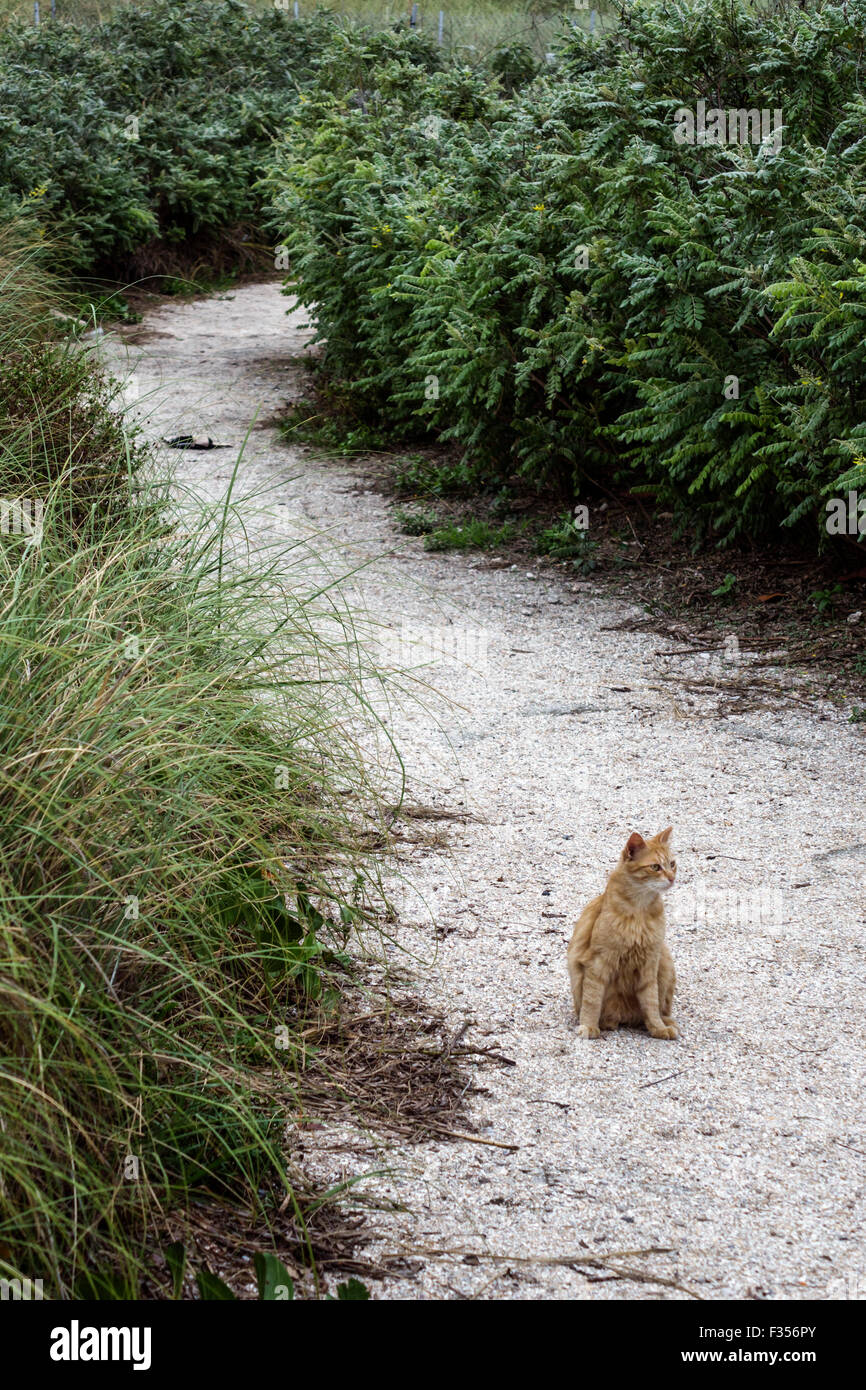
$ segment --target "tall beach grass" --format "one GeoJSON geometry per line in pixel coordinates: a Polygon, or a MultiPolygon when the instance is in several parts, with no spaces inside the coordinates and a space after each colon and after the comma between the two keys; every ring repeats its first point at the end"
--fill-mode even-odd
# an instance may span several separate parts
{"type": "Polygon", "coordinates": [[[355,742],[369,717],[352,621],[336,590],[314,595],[292,584],[299,553],[289,543],[266,553],[242,554],[232,506],[178,507],[111,410],[111,391],[73,341],[56,342],[39,254],[6,229],[0,264],[0,500],[39,502],[40,527],[8,525],[0,540],[0,698],[4,707],[0,775],[0,1277],[43,1279],[46,1296],[135,1294],[152,1285],[153,1257],[169,1215],[206,1194],[268,1213],[296,1197],[280,1137],[297,1084],[298,1056],[293,1019],[339,968],[343,941],[374,918],[382,895],[367,847],[378,794],[355,742]]]}

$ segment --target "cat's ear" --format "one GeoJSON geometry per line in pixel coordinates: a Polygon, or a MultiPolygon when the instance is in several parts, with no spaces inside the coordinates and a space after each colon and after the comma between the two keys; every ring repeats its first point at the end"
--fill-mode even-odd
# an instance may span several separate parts
{"type": "Polygon", "coordinates": [[[658,834],[656,838],[660,842],[667,845],[672,833],[672,826],[669,826],[658,834]]]}
{"type": "Polygon", "coordinates": [[[645,841],[641,835],[637,832],[633,832],[629,838],[624,850],[623,855],[625,859],[632,859],[637,851],[645,847],[645,841]]]}

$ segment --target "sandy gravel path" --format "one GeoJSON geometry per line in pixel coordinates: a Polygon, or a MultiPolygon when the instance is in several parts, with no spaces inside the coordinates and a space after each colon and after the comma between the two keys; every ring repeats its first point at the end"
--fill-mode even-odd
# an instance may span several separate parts
{"type": "MultiPolygon", "coordinates": [[[[420,542],[397,534],[383,500],[347,464],[315,461],[258,426],[250,436],[242,468],[243,485],[277,485],[261,527],[307,525],[325,531],[348,565],[375,559],[354,582],[357,598],[391,633],[394,653],[424,662],[441,696],[434,716],[412,703],[392,714],[415,802],[456,812],[459,818],[433,822],[445,843],[418,849],[403,866],[415,889],[395,887],[422,988],[480,1046],[494,1045],[516,1065],[484,1072],[470,1107],[478,1135],[513,1149],[457,1142],[387,1150],[388,1173],[373,1189],[403,1209],[377,1215],[381,1251],[415,1253],[423,1264],[416,1276],[387,1281],[377,1296],[515,1298],[843,1297],[866,1292],[862,1221],[866,1142],[864,1115],[863,993],[866,866],[862,731],[797,688],[774,707],[728,714],[710,681],[729,670],[724,652],[687,658],[665,656],[671,639],[619,629],[638,612],[593,584],[424,552],[420,542]],[[586,1043],[574,1035],[563,954],[574,916],[602,884],[631,829],[653,832],[672,822],[681,875],[669,902],[669,938],[678,972],[679,1042],[661,1042],[631,1030],[586,1043]],[[711,683],[686,693],[682,676],[711,683]]],[[[272,284],[152,312],[141,331],[125,331],[127,360],[152,436],[199,431],[238,447],[256,411],[264,422],[297,390],[292,355],[302,351],[310,330],[272,284]]],[[[172,454],[180,476],[218,496],[226,486],[235,453],[172,454]]],[[[116,364],[124,351],[105,344],[116,364]]]]}

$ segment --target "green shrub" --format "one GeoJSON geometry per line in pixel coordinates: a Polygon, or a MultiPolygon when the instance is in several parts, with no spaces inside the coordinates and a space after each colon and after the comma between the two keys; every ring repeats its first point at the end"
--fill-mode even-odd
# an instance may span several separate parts
{"type": "MultiPolygon", "coordinates": [[[[253,241],[262,221],[254,185],[273,137],[281,130],[303,84],[315,70],[324,34],[334,26],[324,14],[299,21],[275,8],[256,10],[236,0],[156,0],[143,9],[123,8],[106,21],[92,25],[58,21],[34,27],[14,24],[0,31],[0,212],[28,208],[63,245],[68,266],[85,274],[97,266],[127,266],[135,252],[152,243],[175,245],[194,238],[203,244],[240,226],[253,241]]],[[[233,250],[239,258],[244,249],[239,239],[233,250]]]]}
{"type": "Polygon", "coordinates": [[[506,544],[514,538],[515,528],[510,522],[496,528],[484,519],[471,518],[461,523],[453,523],[431,530],[425,537],[424,548],[430,551],[442,551],[480,549],[487,550],[506,544]]]}
{"type": "Polygon", "coordinates": [[[866,174],[866,108],[859,84],[866,51],[866,0],[763,12],[739,2],[649,2],[623,10],[620,27],[597,38],[566,28],[555,69],[508,98],[479,71],[460,67],[429,73],[382,43],[380,65],[364,72],[365,89],[381,94],[362,111],[332,77],[309,88],[273,158],[266,182],[274,208],[273,235],[289,247],[293,286],[317,317],[326,371],[352,384],[360,409],[379,413],[398,439],[420,431],[460,443],[474,467],[573,498],[604,474],[673,506],[695,536],[761,535],[780,525],[822,535],[824,498],[862,481],[866,464],[866,352],[862,330],[866,301],[866,216],[861,192],[866,174]],[[782,145],[677,143],[673,115],[701,99],[725,109],[782,108],[782,145]]]}
{"type": "Polygon", "coordinates": [[[587,573],[596,567],[595,554],[597,550],[597,542],[590,539],[586,531],[575,526],[573,518],[570,513],[563,513],[556,523],[543,529],[536,538],[535,547],[537,553],[549,556],[554,559],[571,561],[582,573],[587,573]]]}
{"type": "Polygon", "coordinates": [[[538,65],[528,44],[519,41],[497,47],[490,56],[487,63],[490,71],[499,77],[505,91],[511,93],[527,84],[538,73],[538,65]]]}
{"type": "Polygon", "coordinates": [[[438,519],[434,513],[415,509],[396,509],[395,520],[400,530],[405,534],[413,536],[428,535],[436,529],[438,519]]]}
{"type": "Polygon", "coordinates": [[[418,454],[400,456],[393,461],[391,474],[394,487],[399,493],[435,497],[468,495],[478,490],[481,480],[476,472],[460,462],[434,460],[418,454]]]}

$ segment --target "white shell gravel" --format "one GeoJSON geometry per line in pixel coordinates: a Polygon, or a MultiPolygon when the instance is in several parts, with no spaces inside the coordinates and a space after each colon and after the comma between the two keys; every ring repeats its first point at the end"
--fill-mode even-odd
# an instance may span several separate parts
{"type": "MultiPolygon", "coordinates": [[[[420,990],[479,1046],[494,1045],[517,1065],[480,1071],[467,1122],[480,1138],[518,1146],[514,1151],[465,1141],[382,1147],[380,1159],[331,1157],[325,1135],[316,1161],[329,1176],[387,1165],[389,1172],[361,1188],[390,1208],[373,1212],[374,1252],[417,1256],[419,1272],[375,1285],[375,1296],[395,1298],[643,1298],[839,1298],[866,1295],[863,1237],[864,1125],[863,967],[866,867],[862,731],[799,680],[769,708],[724,715],[718,691],[683,692],[679,677],[722,678],[749,660],[721,637],[718,654],[667,658],[671,639],[615,627],[640,613],[591,581],[423,552],[421,541],[397,535],[386,502],[345,462],[317,461],[261,429],[251,434],[240,473],[241,489],[280,483],[259,518],[263,538],[280,528],[330,533],[329,569],[373,558],[351,587],[385,653],[422,662],[429,692],[382,707],[407,765],[410,801],[470,816],[434,823],[449,845],[419,847],[403,861],[393,889],[402,915],[399,932],[420,990]],[[668,936],[678,973],[676,1043],[628,1030],[590,1043],[575,1036],[565,971],[565,946],[579,909],[601,888],[630,831],[653,833],[672,822],[680,877],[668,901],[668,936]]],[[[101,349],[117,372],[134,371],[136,405],[152,438],[190,431],[239,446],[256,409],[268,416],[290,398],[296,377],[289,356],[303,349],[310,332],[273,283],[150,312],[141,348],[109,339],[101,349]]],[[[220,497],[228,482],[235,454],[173,454],[179,478],[220,497]]]]}

